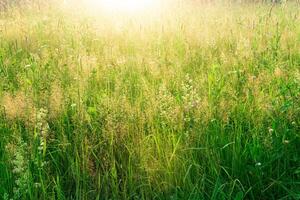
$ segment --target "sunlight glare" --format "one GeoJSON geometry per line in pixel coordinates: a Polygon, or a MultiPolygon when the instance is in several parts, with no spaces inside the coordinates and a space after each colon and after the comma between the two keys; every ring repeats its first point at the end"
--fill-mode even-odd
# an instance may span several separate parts
{"type": "Polygon", "coordinates": [[[90,5],[94,7],[99,7],[105,11],[108,12],[114,12],[127,13],[131,13],[142,12],[149,9],[152,9],[158,6],[158,0],[90,0],[90,5]]]}

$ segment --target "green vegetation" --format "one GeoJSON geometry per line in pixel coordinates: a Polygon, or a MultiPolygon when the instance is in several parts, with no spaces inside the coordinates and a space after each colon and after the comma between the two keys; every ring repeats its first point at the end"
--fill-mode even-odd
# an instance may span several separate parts
{"type": "Polygon", "coordinates": [[[59,5],[34,5],[10,8],[0,11],[0,199],[208,199],[300,199],[300,6],[293,3],[272,6],[268,4],[226,5],[172,5],[169,9],[133,16],[96,14],[79,7],[69,8],[59,5]]]}

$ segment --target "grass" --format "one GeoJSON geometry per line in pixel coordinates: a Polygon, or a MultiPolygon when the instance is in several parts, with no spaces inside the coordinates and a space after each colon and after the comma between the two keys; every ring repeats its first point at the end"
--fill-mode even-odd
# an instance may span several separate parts
{"type": "Polygon", "coordinates": [[[272,6],[268,4],[237,4],[179,5],[175,4],[162,11],[146,13],[134,16],[95,14],[75,5],[71,7],[31,4],[27,6],[13,7],[0,12],[0,199],[219,199],[300,199],[300,26],[299,5],[292,3],[272,6]]]}

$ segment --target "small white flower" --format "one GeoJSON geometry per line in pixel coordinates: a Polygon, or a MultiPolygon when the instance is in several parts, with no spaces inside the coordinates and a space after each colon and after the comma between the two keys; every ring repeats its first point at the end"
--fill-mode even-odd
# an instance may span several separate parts
{"type": "Polygon", "coordinates": [[[269,129],[269,133],[273,133],[274,131],[274,129],[270,128],[269,129]]]}
{"type": "Polygon", "coordinates": [[[75,108],[77,106],[74,102],[72,105],[71,103],[71,108],[75,108]]]}
{"type": "Polygon", "coordinates": [[[285,144],[289,144],[291,142],[288,140],[284,140],[283,143],[285,144]]]}
{"type": "Polygon", "coordinates": [[[34,187],[36,188],[40,188],[41,187],[41,183],[34,183],[34,187]]]}
{"type": "Polygon", "coordinates": [[[258,162],[254,165],[256,166],[260,166],[263,165],[259,162],[258,162]]]}

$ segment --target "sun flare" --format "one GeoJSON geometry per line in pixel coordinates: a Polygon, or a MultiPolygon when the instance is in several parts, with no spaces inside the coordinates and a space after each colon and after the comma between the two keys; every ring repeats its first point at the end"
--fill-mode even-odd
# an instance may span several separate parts
{"type": "Polygon", "coordinates": [[[131,13],[142,12],[146,10],[151,9],[158,7],[159,1],[157,0],[90,0],[89,5],[95,8],[97,7],[102,9],[107,12],[112,12],[131,13]]]}

